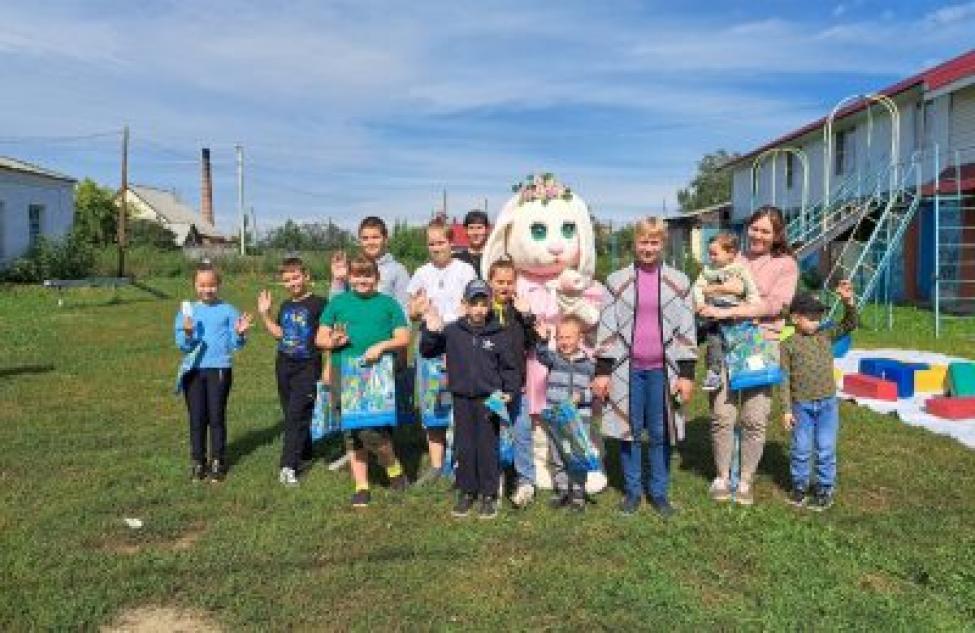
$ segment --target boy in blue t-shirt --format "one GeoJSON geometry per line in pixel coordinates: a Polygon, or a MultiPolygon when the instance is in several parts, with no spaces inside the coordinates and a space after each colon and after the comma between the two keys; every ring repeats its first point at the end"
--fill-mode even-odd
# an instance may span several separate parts
{"type": "Polygon", "coordinates": [[[288,487],[298,485],[297,474],[302,457],[311,458],[310,425],[316,397],[316,384],[322,374],[322,356],[315,343],[320,317],[325,306],[325,299],[312,294],[309,287],[310,275],[302,260],[296,256],[284,259],[280,269],[281,281],[290,298],[281,304],[276,320],[271,318],[272,297],[268,290],[262,290],[258,297],[258,310],[269,333],[278,340],[275,366],[279,398],[284,415],[284,438],[280,462],[280,482],[288,487]]]}

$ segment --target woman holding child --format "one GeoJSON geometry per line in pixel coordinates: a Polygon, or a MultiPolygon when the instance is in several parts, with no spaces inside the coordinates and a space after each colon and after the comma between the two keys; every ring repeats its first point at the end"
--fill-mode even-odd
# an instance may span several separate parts
{"type": "MultiPolygon", "coordinates": [[[[783,313],[793,299],[798,279],[798,267],[786,238],[785,225],[781,211],[774,206],[763,206],[754,212],[747,222],[748,247],[742,258],[758,287],[760,301],[729,307],[704,306],[697,311],[702,317],[719,320],[738,319],[755,319],[767,340],[777,341],[784,324],[783,313]]],[[[766,428],[771,411],[771,387],[758,387],[740,392],[738,407],[728,388],[727,373],[723,371],[721,387],[709,395],[712,414],[711,431],[713,450],[717,475],[710,488],[710,496],[719,502],[731,499],[730,476],[736,419],[740,419],[742,428],[741,451],[741,481],[735,494],[735,502],[750,506],[754,501],[752,482],[764,448],[766,428]]],[[[720,293],[740,294],[742,288],[726,284],[712,284],[704,290],[704,295],[720,293]]]]}

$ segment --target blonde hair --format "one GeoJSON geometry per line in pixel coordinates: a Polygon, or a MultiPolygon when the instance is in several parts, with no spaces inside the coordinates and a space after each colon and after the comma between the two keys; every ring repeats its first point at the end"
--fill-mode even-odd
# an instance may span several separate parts
{"type": "Polygon", "coordinates": [[[644,236],[659,237],[665,241],[667,238],[667,226],[663,219],[655,216],[648,216],[637,221],[634,226],[634,237],[640,237],[644,236]]]}

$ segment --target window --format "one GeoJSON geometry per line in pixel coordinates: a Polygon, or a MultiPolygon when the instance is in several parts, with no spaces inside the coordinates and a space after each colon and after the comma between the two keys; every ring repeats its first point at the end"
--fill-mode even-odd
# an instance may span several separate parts
{"type": "Polygon", "coordinates": [[[795,156],[791,152],[786,154],[785,172],[786,184],[786,188],[790,190],[793,188],[794,176],[794,162],[795,156]]]}
{"type": "Polygon", "coordinates": [[[41,205],[29,205],[28,212],[29,246],[34,246],[39,238],[42,234],[43,222],[43,215],[44,207],[41,205]]]}
{"type": "Polygon", "coordinates": [[[850,128],[836,133],[834,150],[835,156],[835,167],[834,171],[835,175],[840,175],[852,171],[855,164],[854,128],[850,128]]]}

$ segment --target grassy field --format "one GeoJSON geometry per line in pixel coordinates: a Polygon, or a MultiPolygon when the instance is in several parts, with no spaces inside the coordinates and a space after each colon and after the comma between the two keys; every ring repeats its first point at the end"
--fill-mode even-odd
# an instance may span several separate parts
{"type": "MultiPolygon", "coordinates": [[[[757,505],[751,509],[710,503],[705,492],[713,475],[703,398],[695,398],[688,440],[673,462],[672,499],[682,512],[667,523],[644,509],[634,518],[617,515],[618,490],[604,492],[581,518],[555,512],[538,503],[522,513],[506,509],[494,523],[449,518],[450,500],[443,491],[415,490],[398,497],[381,488],[367,512],[348,508],[349,474],[328,472],[319,461],[296,490],[277,484],[280,415],[274,390],[272,341],[259,331],[237,359],[229,412],[231,475],[223,485],[193,485],[187,480],[188,443],[184,405],[171,391],[178,355],[171,342],[170,322],[189,285],[169,279],[157,283],[175,299],[163,301],[132,290],[72,290],[60,309],[53,294],[36,288],[2,288],[0,297],[0,630],[97,628],[133,608],[152,606],[191,610],[204,622],[228,629],[634,629],[641,628],[958,630],[975,628],[975,453],[956,442],[846,404],[842,405],[839,503],[823,515],[794,510],[783,502],[788,479],[788,441],[778,424],[771,431],[757,484],[757,505]],[[126,516],[144,520],[142,530],[125,527],[126,516]]],[[[950,324],[943,339],[934,341],[928,312],[897,311],[894,331],[860,332],[856,345],[910,347],[974,355],[972,320],[950,324]]],[[[258,280],[231,282],[223,294],[235,304],[253,306],[258,280]]],[[[415,465],[419,444],[415,433],[402,430],[399,445],[415,465]]]]}

